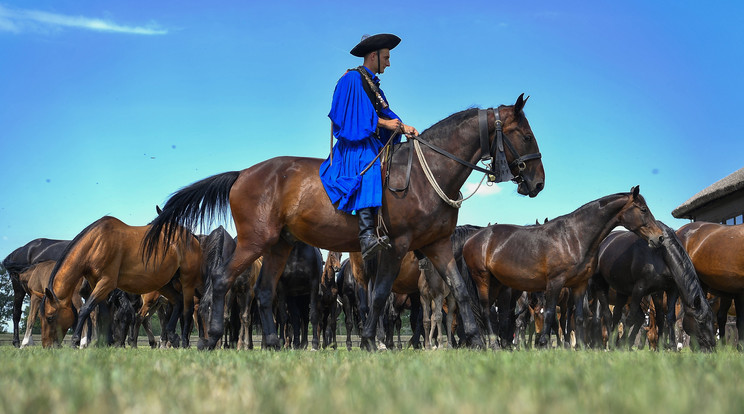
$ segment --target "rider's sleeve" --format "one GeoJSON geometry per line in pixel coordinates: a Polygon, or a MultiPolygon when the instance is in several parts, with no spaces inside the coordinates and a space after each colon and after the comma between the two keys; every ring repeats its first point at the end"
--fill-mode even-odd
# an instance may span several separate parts
{"type": "Polygon", "coordinates": [[[355,71],[349,71],[339,80],[334,91],[329,117],[333,123],[333,133],[336,138],[351,141],[357,141],[366,139],[373,135],[377,127],[378,117],[371,102],[363,89],[361,75],[355,71]]]}

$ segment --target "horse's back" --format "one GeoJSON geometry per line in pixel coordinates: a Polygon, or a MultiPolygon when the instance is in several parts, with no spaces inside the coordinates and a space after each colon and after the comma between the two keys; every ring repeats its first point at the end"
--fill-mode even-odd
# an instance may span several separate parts
{"type": "Polygon", "coordinates": [[[51,260],[41,262],[28,269],[20,274],[20,279],[23,284],[29,288],[27,293],[32,294],[32,291],[42,293],[48,284],[49,278],[56,262],[51,260]]]}
{"type": "Polygon", "coordinates": [[[744,225],[732,226],[714,223],[695,222],[683,226],[677,231],[677,235],[686,249],[701,280],[710,287],[719,291],[731,293],[744,293],[744,225]]]}

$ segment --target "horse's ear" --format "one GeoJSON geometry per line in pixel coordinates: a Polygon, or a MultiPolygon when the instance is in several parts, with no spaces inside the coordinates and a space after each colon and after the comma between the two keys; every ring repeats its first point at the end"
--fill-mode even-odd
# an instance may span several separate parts
{"type": "Polygon", "coordinates": [[[56,296],[53,291],[52,292],[49,288],[45,288],[45,290],[44,294],[48,300],[53,301],[51,302],[56,303],[58,302],[58,298],[56,296]]]}
{"type": "Polygon", "coordinates": [[[633,196],[633,198],[637,198],[639,194],[639,185],[638,185],[631,188],[631,192],[633,196]]]}
{"type": "Polygon", "coordinates": [[[514,106],[514,110],[515,114],[518,114],[522,112],[524,107],[526,103],[529,98],[530,97],[524,98],[524,93],[522,93],[518,98],[514,106]]]}
{"type": "Polygon", "coordinates": [[[159,216],[162,212],[162,209],[157,205],[156,206],[156,211],[159,216]]]}

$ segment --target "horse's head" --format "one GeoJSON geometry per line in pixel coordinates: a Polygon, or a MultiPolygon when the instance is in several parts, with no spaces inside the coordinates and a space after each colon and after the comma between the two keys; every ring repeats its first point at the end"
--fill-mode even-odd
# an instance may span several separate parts
{"type": "MultiPolygon", "coordinates": [[[[504,152],[511,172],[514,177],[513,181],[518,184],[518,194],[534,197],[544,188],[545,174],[538,145],[527,119],[524,114],[523,109],[527,100],[522,93],[513,106],[503,106],[498,109],[499,117],[503,120],[504,152]]],[[[496,150],[503,150],[497,145],[496,150]]]]}
{"type": "Polygon", "coordinates": [[[68,329],[73,326],[77,318],[77,314],[76,310],[70,301],[60,301],[51,289],[46,287],[40,308],[42,313],[41,322],[42,345],[46,348],[60,346],[68,329]]]}
{"type": "Polygon", "coordinates": [[[341,253],[337,252],[329,251],[328,256],[325,262],[320,286],[320,294],[323,299],[335,300],[335,298],[338,294],[338,286],[336,282],[337,274],[341,268],[341,253]]]}
{"type": "Polygon", "coordinates": [[[618,216],[620,224],[629,230],[634,232],[648,242],[650,247],[655,248],[660,247],[664,239],[663,232],[647,205],[644,198],[639,192],[639,187],[635,186],[631,190],[629,197],[618,216]]]}
{"type": "Polygon", "coordinates": [[[700,296],[696,296],[691,305],[685,307],[682,324],[684,331],[689,335],[694,338],[693,346],[699,347],[702,351],[711,351],[715,349],[716,344],[716,340],[713,314],[706,299],[700,296]]]}

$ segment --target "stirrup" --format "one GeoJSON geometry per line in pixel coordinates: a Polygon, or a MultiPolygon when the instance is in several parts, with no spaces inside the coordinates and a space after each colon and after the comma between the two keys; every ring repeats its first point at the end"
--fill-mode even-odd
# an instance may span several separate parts
{"type": "Polygon", "coordinates": [[[372,243],[367,249],[362,251],[362,259],[365,261],[372,257],[372,255],[376,254],[384,249],[388,249],[392,247],[389,237],[386,235],[382,235],[384,236],[373,238],[372,243]]]}

